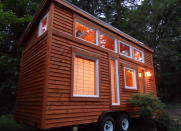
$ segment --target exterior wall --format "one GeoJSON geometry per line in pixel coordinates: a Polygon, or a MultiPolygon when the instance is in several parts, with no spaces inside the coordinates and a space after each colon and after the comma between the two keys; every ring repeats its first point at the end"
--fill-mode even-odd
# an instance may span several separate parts
{"type": "Polygon", "coordinates": [[[55,6],[54,13],[53,28],[60,30],[66,33],[71,35],[72,33],[73,35],[73,13],[71,11],[60,6],[55,6]]]}
{"type": "Polygon", "coordinates": [[[36,127],[41,128],[43,128],[44,112],[44,111],[45,91],[47,84],[46,85],[47,73],[48,48],[49,36],[49,31],[47,31],[43,34],[40,36],[38,36],[38,26],[41,19],[48,13],[50,19],[48,21],[49,25],[51,25],[51,11],[49,7],[47,7],[48,9],[41,14],[36,22],[36,24],[33,28],[28,38],[25,42],[20,45],[24,45],[22,55],[20,66],[20,71],[19,86],[17,90],[16,107],[15,118],[17,122],[36,127]]]}
{"type": "MultiPolygon", "coordinates": [[[[133,93],[139,93],[139,86],[137,81],[138,90],[124,89],[124,72],[123,67],[129,67],[133,68],[137,70],[140,66],[146,68],[149,64],[149,70],[152,70],[151,66],[153,65],[151,53],[147,52],[142,48],[130,42],[130,41],[120,37],[100,27],[95,25],[95,27],[108,34],[110,34],[115,37],[115,38],[126,42],[132,46],[144,51],[145,55],[145,65],[128,58],[125,58],[115,53],[81,40],[74,37],[74,28],[73,23],[75,18],[80,17],[75,14],[65,7],[57,5],[55,5],[52,18],[53,20],[53,24],[51,40],[49,47],[49,56],[47,88],[47,92],[45,110],[44,128],[49,128],[65,126],[72,125],[84,124],[89,123],[96,122],[101,114],[106,111],[115,110],[120,110],[124,111],[133,112],[134,108],[129,105],[127,101],[128,101],[133,93]],[[72,77],[73,55],[74,49],[80,49],[100,55],[100,97],[98,98],[72,97],[72,77]],[[119,73],[120,93],[121,105],[117,106],[111,106],[110,78],[109,65],[109,60],[110,56],[114,56],[119,59],[119,73]]],[[[152,86],[152,80],[147,83],[147,92],[154,92],[152,86]]]]}
{"type": "Polygon", "coordinates": [[[35,30],[24,48],[23,51],[20,68],[20,80],[19,87],[17,90],[16,112],[15,118],[18,122],[27,124],[40,127],[39,126],[41,123],[42,110],[43,100],[43,92],[45,77],[45,64],[46,58],[47,34],[44,34],[41,38],[37,39],[37,30],[35,30]]]}
{"type": "Polygon", "coordinates": [[[95,122],[103,111],[109,110],[110,95],[109,86],[110,85],[109,80],[109,64],[107,60],[109,56],[104,52],[97,51],[91,48],[86,47],[79,44],[79,43],[67,40],[64,38],[53,35],[52,41],[51,52],[50,65],[49,69],[48,90],[47,103],[46,118],[45,122],[46,128],[56,127],[69,125],[74,124],[79,124],[95,122]],[[101,55],[100,64],[100,75],[102,76],[100,80],[101,86],[100,85],[101,98],[96,99],[92,98],[88,99],[80,98],[71,98],[71,88],[72,80],[71,82],[72,66],[72,46],[84,49],[91,52],[94,52],[101,55]]]}

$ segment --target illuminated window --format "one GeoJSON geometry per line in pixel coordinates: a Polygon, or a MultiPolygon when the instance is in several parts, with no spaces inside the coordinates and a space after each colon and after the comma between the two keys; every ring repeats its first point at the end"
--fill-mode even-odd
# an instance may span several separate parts
{"type": "Polygon", "coordinates": [[[94,97],[98,97],[99,95],[98,89],[99,87],[99,77],[98,64],[98,60],[96,59],[91,58],[83,56],[76,55],[74,59],[74,79],[73,92],[73,96],[77,96],[94,97]]]}
{"type": "Polygon", "coordinates": [[[128,68],[124,68],[124,72],[125,82],[125,88],[132,89],[137,89],[136,82],[136,71],[133,69],[128,68]]]}
{"type": "Polygon", "coordinates": [[[120,101],[119,90],[119,86],[118,71],[118,60],[115,60],[111,59],[110,62],[111,77],[111,89],[112,101],[112,105],[120,105],[120,101]]]}
{"type": "Polygon", "coordinates": [[[120,42],[119,49],[120,53],[125,56],[130,57],[132,57],[132,55],[131,52],[132,54],[131,50],[132,50],[130,46],[126,44],[120,42]]]}
{"type": "Polygon", "coordinates": [[[96,44],[96,30],[89,27],[85,25],[78,22],[75,22],[75,33],[76,37],[77,37],[86,41],[96,44]]]}
{"type": "Polygon", "coordinates": [[[143,52],[138,50],[134,48],[133,51],[133,56],[135,60],[142,62],[144,62],[144,56],[143,52]]]}
{"type": "Polygon", "coordinates": [[[115,40],[109,36],[102,33],[100,33],[99,38],[99,42],[101,47],[109,49],[113,51],[115,51],[115,40]]]}
{"type": "Polygon", "coordinates": [[[42,19],[39,24],[38,31],[38,36],[40,36],[44,34],[47,30],[48,26],[48,15],[45,15],[42,19]]]}

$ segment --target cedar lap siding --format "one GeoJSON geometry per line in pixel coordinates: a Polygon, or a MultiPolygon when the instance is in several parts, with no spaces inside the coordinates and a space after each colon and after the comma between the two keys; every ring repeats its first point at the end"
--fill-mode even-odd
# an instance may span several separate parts
{"type": "Polygon", "coordinates": [[[17,91],[17,105],[15,118],[18,122],[44,129],[65,126],[83,124],[97,122],[102,113],[108,111],[121,111],[132,112],[135,110],[130,106],[127,101],[133,93],[143,92],[148,93],[154,93],[156,96],[156,88],[154,79],[154,75],[152,55],[153,51],[142,43],[128,35],[97,19],[89,14],[62,0],[45,0],[32,21],[27,28],[20,41],[20,43],[23,47],[22,59],[20,69],[20,86],[17,91]],[[85,55],[89,57],[94,57],[99,60],[98,69],[95,67],[98,71],[99,75],[98,80],[98,97],[91,97],[73,96],[74,80],[75,55],[78,53],[85,55]],[[133,59],[122,55],[113,51],[100,47],[100,46],[75,37],[75,21],[78,21],[95,29],[105,33],[117,40],[118,44],[120,40],[133,48],[138,49],[144,53],[144,62],[139,62],[133,59]],[[117,94],[120,102],[116,105],[112,105],[111,84],[111,65],[110,61],[115,59],[119,60],[116,65],[118,70],[116,74],[119,77],[115,80],[117,84],[117,94]],[[136,89],[131,89],[125,88],[125,84],[124,69],[134,69],[135,73],[136,89]],[[47,25],[47,30],[40,35],[39,28],[40,24],[46,15],[47,20],[43,23],[47,25]],[[144,77],[143,82],[144,89],[143,89],[139,79],[139,72],[143,72],[144,77]],[[145,73],[151,73],[151,76],[144,76],[145,73]]]}

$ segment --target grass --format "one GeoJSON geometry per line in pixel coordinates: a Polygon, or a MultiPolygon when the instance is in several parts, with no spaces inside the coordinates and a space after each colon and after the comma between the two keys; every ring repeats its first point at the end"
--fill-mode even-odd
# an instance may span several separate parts
{"type": "Polygon", "coordinates": [[[0,131],[38,131],[35,129],[24,125],[18,124],[14,121],[16,120],[13,120],[12,116],[2,116],[0,119],[0,131]]]}

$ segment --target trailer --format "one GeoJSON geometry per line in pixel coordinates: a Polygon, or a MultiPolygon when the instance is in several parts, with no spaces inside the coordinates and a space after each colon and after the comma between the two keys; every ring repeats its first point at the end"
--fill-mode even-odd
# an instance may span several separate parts
{"type": "Polygon", "coordinates": [[[134,93],[152,93],[157,94],[155,81],[155,77],[153,63],[153,50],[148,47],[144,44],[123,32],[104,22],[64,0],[44,0],[42,4],[20,39],[19,43],[23,48],[22,57],[20,67],[20,73],[19,88],[17,89],[16,108],[15,118],[17,122],[36,127],[42,129],[46,129],[69,126],[93,123],[100,123],[101,127],[101,131],[113,131],[116,127],[121,131],[127,131],[129,127],[129,118],[134,116],[135,107],[131,106],[128,101],[134,93]]]}

